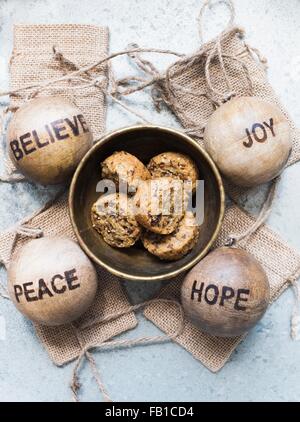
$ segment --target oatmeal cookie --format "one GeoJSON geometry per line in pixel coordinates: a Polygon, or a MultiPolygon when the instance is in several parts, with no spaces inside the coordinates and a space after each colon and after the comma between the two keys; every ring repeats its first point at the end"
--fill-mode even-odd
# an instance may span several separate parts
{"type": "Polygon", "coordinates": [[[91,214],[92,224],[96,231],[101,234],[105,242],[114,247],[123,248],[132,247],[139,238],[141,233],[141,229],[135,218],[133,211],[132,200],[125,195],[116,193],[116,194],[102,195],[92,206],[91,214]]]}
{"type": "Polygon", "coordinates": [[[184,214],[184,208],[185,204],[183,198],[183,184],[181,180],[165,177],[145,181],[140,184],[134,199],[136,209],[135,213],[137,221],[145,228],[155,233],[162,234],[169,234],[175,231],[184,214]]]}
{"type": "Polygon", "coordinates": [[[120,182],[128,184],[129,194],[135,193],[137,187],[140,180],[145,180],[150,179],[151,176],[149,172],[142,162],[136,157],[128,152],[122,151],[117,151],[107,158],[101,163],[102,173],[102,178],[112,180],[118,187],[120,182]]]}
{"type": "Polygon", "coordinates": [[[150,161],[147,167],[152,176],[156,178],[159,177],[169,177],[178,178],[184,181],[192,181],[193,193],[196,189],[196,182],[199,178],[199,172],[197,167],[193,160],[187,155],[175,152],[166,152],[153,157],[150,161]]]}
{"type": "Polygon", "coordinates": [[[187,212],[174,233],[167,235],[161,235],[146,231],[142,236],[142,242],[145,248],[152,254],[162,260],[173,261],[177,260],[181,258],[191,251],[197,242],[199,235],[199,228],[196,224],[195,218],[192,212],[187,212]]]}

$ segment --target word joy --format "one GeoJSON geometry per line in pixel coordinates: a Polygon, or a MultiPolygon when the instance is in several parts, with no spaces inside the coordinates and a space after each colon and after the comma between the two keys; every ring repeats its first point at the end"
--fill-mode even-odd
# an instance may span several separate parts
{"type": "Polygon", "coordinates": [[[270,132],[271,133],[273,137],[275,137],[274,124],[274,120],[275,119],[271,118],[269,123],[265,122],[261,123],[257,123],[253,124],[251,131],[247,128],[248,129],[245,129],[248,140],[249,141],[244,141],[243,144],[246,148],[250,148],[254,145],[254,140],[259,143],[264,143],[268,138],[268,132],[270,132]]]}
{"type": "MultiPolygon", "coordinates": [[[[225,303],[231,299],[235,299],[234,300],[233,308],[238,311],[245,311],[247,306],[243,306],[248,300],[250,293],[250,289],[239,289],[235,290],[232,288],[227,286],[223,286],[220,288],[214,284],[210,284],[205,287],[205,283],[203,281],[199,286],[197,280],[195,280],[192,287],[191,296],[191,301],[196,300],[199,302],[205,302],[209,305],[225,306],[225,303]]],[[[229,302],[233,304],[233,301],[229,302]]]]}
{"type": "Polygon", "coordinates": [[[20,300],[23,296],[26,302],[34,302],[39,300],[43,300],[45,297],[52,298],[53,296],[62,294],[69,290],[69,291],[74,290],[80,287],[80,283],[77,282],[78,278],[76,274],[76,269],[74,268],[70,270],[65,271],[63,275],[59,274],[54,275],[48,282],[42,278],[38,280],[37,284],[32,282],[26,282],[21,285],[17,284],[14,285],[14,290],[16,301],[20,304],[20,300]],[[37,289],[31,287],[34,287],[37,286],[37,289]]]}
{"type": "Polygon", "coordinates": [[[45,125],[43,129],[39,134],[37,130],[33,130],[22,135],[17,139],[12,140],[10,143],[10,147],[15,158],[18,161],[24,157],[33,153],[39,149],[46,147],[57,141],[62,141],[72,137],[72,136],[76,137],[84,133],[90,132],[83,115],[79,114],[72,117],[72,119],[66,118],[57,120],[45,125]]]}

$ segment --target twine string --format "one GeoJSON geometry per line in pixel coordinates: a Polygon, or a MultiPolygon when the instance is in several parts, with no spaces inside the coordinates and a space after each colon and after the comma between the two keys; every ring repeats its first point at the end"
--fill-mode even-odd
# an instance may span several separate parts
{"type": "Polygon", "coordinates": [[[260,51],[258,49],[251,46],[248,43],[244,42],[244,44],[248,52],[251,53],[252,56],[257,58],[259,62],[263,67],[264,70],[266,71],[268,68],[268,61],[266,57],[262,55],[260,51]]]}
{"type": "Polygon", "coordinates": [[[65,82],[69,83],[78,77],[80,74],[89,72],[96,68],[102,67],[109,61],[115,58],[133,53],[153,53],[162,54],[173,55],[177,57],[183,57],[183,55],[166,49],[144,48],[137,48],[135,49],[128,49],[118,52],[114,53],[110,55],[100,59],[93,63],[89,65],[83,66],[64,75],[56,78],[48,79],[38,83],[28,84],[13,90],[0,91],[0,97],[9,95],[13,96],[28,90],[37,89],[41,92],[42,91],[49,88],[52,85],[56,84],[60,82],[65,82]]]}
{"type": "Polygon", "coordinates": [[[80,344],[81,350],[73,369],[72,378],[70,386],[72,392],[73,400],[77,402],[79,401],[79,391],[81,386],[79,376],[79,370],[85,358],[88,360],[91,366],[94,378],[105,401],[111,402],[112,401],[103,383],[95,361],[90,352],[92,349],[103,350],[109,350],[121,348],[128,348],[145,345],[166,343],[177,338],[182,332],[184,328],[184,315],[182,307],[180,303],[174,300],[168,299],[154,299],[135,305],[129,307],[129,308],[98,318],[88,321],[83,325],[77,327],[73,325],[74,331],[80,344]],[[138,311],[147,306],[158,303],[171,304],[176,305],[179,311],[179,322],[178,327],[175,332],[167,335],[149,336],[139,337],[134,339],[130,339],[106,341],[101,343],[89,343],[84,345],[82,334],[82,330],[85,328],[89,328],[96,324],[109,322],[135,311],[138,311]]]}
{"type": "MultiPolygon", "coordinates": [[[[63,189],[59,191],[56,195],[35,211],[21,220],[21,221],[12,228],[14,235],[10,249],[10,253],[9,254],[11,258],[18,238],[18,236],[22,236],[32,238],[38,238],[43,236],[44,234],[42,229],[38,227],[32,227],[27,224],[30,221],[44,211],[51,207],[59,197],[61,197],[66,190],[65,186],[63,189]]],[[[0,279],[0,297],[11,300],[10,299],[7,288],[4,283],[2,279],[0,279]]],[[[7,264],[4,259],[0,255],[0,265],[4,266],[7,270],[7,264]]]]}
{"type": "Polygon", "coordinates": [[[300,318],[300,288],[298,282],[299,277],[300,279],[300,265],[295,272],[289,279],[288,281],[289,281],[293,288],[294,294],[294,306],[291,318],[291,322],[290,323],[291,329],[290,333],[293,340],[299,340],[300,318]]]}
{"type": "MultiPolygon", "coordinates": [[[[115,97],[118,95],[126,96],[154,85],[159,88],[158,91],[161,92],[163,87],[169,95],[163,97],[166,104],[175,107],[177,107],[174,86],[171,82],[171,75],[176,77],[176,71],[174,74],[174,67],[179,65],[181,72],[196,62],[200,61],[203,57],[207,56],[205,67],[206,81],[210,92],[197,94],[201,96],[206,95],[209,99],[213,94],[220,96],[226,100],[233,94],[232,92],[224,94],[219,92],[212,84],[210,73],[210,65],[213,58],[218,55],[222,72],[226,81],[229,85],[229,81],[224,62],[224,58],[234,60],[238,60],[241,64],[248,80],[252,80],[247,66],[238,59],[224,54],[221,48],[221,42],[233,32],[241,32],[240,28],[233,28],[227,31],[223,31],[214,41],[191,56],[187,56],[167,50],[144,48],[132,48],[116,53],[110,55],[88,66],[79,67],[66,57],[55,47],[53,47],[54,58],[60,62],[63,68],[75,69],[60,77],[51,79],[34,84],[27,85],[14,90],[0,92],[0,96],[9,95],[13,96],[18,94],[23,91],[35,89],[35,91],[26,98],[34,97],[38,94],[50,88],[71,90],[83,88],[92,86],[86,80],[82,81],[80,75],[84,74],[92,84],[101,88],[105,95],[109,96],[120,105],[125,106],[115,97]],[[140,68],[152,75],[151,79],[141,81],[135,86],[122,91],[119,86],[134,81],[138,81],[136,77],[123,78],[120,85],[117,81],[116,89],[111,92],[99,85],[99,77],[94,78],[89,72],[97,67],[102,66],[113,59],[122,55],[126,55],[134,59],[138,63],[140,68]],[[142,59],[138,53],[153,53],[175,55],[180,59],[168,67],[166,72],[159,73],[149,61],[142,59]],[[76,86],[70,84],[71,82],[84,82],[80,85],[76,86]],[[67,82],[66,86],[58,85],[61,82],[67,82]]],[[[183,94],[195,95],[194,91],[180,86],[177,84],[175,89],[183,94]]],[[[127,111],[132,112],[132,110],[126,106],[127,111]]],[[[210,98],[213,102],[215,98],[210,98]]]]}
{"type": "MultiPolygon", "coordinates": [[[[150,124],[146,118],[141,114],[126,104],[118,98],[119,92],[117,89],[117,82],[115,79],[111,66],[109,66],[109,78],[113,87],[112,92],[109,92],[109,88],[107,86],[107,78],[104,76],[94,78],[86,71],[87,78],[77,77],[77,81],[80,81],[84,83],[83,85],[73,86],[72,89],[80,89],[89,87],[93,86],[101,90],[101,92],[123,108],[128,112],[133,115],[137,117],[146,124],[150,124]]],[[[79,66],[73,62],[69,59],[65,58],[63,54],[56,49],[55,51],[54,58],[58,60],[62,68],[66,66],[68,67],[72,66],[72,70],[73,69],[79,70],[79,66]]],[[[125,78],[123,82],[124,83],[129,78],[125,78]]],[[[66,88],[69,89],[69,87],[66,88]]]]}
{"type": "MultiPolygon", "coordinates": [[[[198,26],[198,30],[200,42],[202,44],[204,44],[205,40],[204,39],[204,23],[203,25],[204,17],[207,8],[212,8],[214,5],[215,1],[213,0],[205,0],[204,4],[203,5],[200,10],[199,14],[197,18],[198,26]]],[[[223,32],[226,32],[229,28],[233,26],[235,19],[235,8],[233,3],[232,0],[219,0],[218,3],[224,3],[228,8],[230,13],[230,17],[228,22],[223,32]]]]}
{"type": "Polygon", "coordinates": [[[43,236],[43,230],[40,228],[32,227],[28,227],[30,226],[23,224],[25,225],[20,225],[15,229],[15,233],[19,235],[28,237],[33,238],[39,238],[43,236]]]}
{"type": "Polygon", "coordinates": [[[110,402],[112,401],[109,396],[107,391],[101,379],[101,376],[94,359],[92,355],[86,348],[84,340],[81,331],[77,329],[77,327],[73,324],[71,324],[81,349],[81,351],[78,357],[75,365],[73,370],[72,379],[70,386],[72,393],[73,401],[77,402],[79,401],[78,397],[78,393],[81,387],[81,385],[78,374],[79,369],[83,361],[85,356],[89,363],[92,370],[93,376],[105,402],[110,402]]]}
{"type": "Polygon", "coordinates": [[[247,239],[253,235],[266,221],[271,213],[274,201],[276,195],[276,191],[279,183],[280,177],[278,177],[272,181],[269,190],[266,200],[263,205],[258,216],[255,220],[253,224],[249,226],[246,230],[239,234],[231,234],[225,242],[225,246],[236,246],[240,244],[244,239],[247,239]]]}
{"type": "MultiPolygon", "coordinates": [[[[208,55],[205,65],[205,74],[208,87],[210,90],[212,95],[216,95],[217,98],[221,97],[223,101],[227,101],[231,98],[236,95],[232,88],[224,62],[224,58],[221,43],[226,35],[232,28],[234,23],[235,17],[235,10],[233,2],[230,0],[223,0],[220,2],[225,4],[229,10],[230,14],[230,18],[224,30],[218,35],[212,48],[208,55]],[[217,56],[219,63],[221,72],[222,72],[227,89],[227,91],[225,94],[216,89],[213,85],[211,79],[210,68],[213,60],[217,56]]],[[[215,5],[213,0],[206,0],[203,5],[200,11],[198,18],[198,28],[200,40],[201,43],[204,44],[204,39],[203,32],[204,34],[203,25],[204,15],[207,8],[215,5]]]]}

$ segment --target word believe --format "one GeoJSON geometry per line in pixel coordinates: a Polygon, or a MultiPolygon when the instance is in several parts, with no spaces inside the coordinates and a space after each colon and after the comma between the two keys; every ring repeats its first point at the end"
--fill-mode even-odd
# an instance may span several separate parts
{"type": "Polygon", "coordinates": [[[209,305],[214,305],[225,306],[225,303],[231,299],[235,299],[233,304],[233,301],[230,302],[235,310],[240,311],[246,311],[246,307],[241,304],[247,302],[250,294],[250,289],[240,289],[234,290],[232,287],[224,286],[221,288],[213,284],[209,284],[209,285],[205,287],[205,283],[203,281],[199,286],[197,280],[195,280],[192,287],[191,296],[191,301],[196,300],[199,302],[205,302],[209,305]]]}
{"type": "Polygon", "coordinates": [[[21,160],[23,157],[31,154],[40,149],[52,144],[57,141],[65,140],[73,136],[79,136],[80,134],[89,132],[89,129],[83,115],[74,115],[72,119],[67,118],[54,121],[44,126],[45,130],[42,137],[38,134],[37,130],[33,130],[22,135],[17,139],[12,140],[10,143],[10,147],[17,161],[21,160]],[[44,135],[44,134],[46,134],[46,139],[44,135]]]}
{"type": "Polygon", "coordinates": [[[24,297],[26,302],[34,302],[40,300],[42,300],[46,297],[51,298],[58,294],[62,294],[69,290],[69,291],[74,290],[80,287],[80,283],[76,282],[78,279],[75,268],[71,269],[72,270],[65,271],[63,275],[57,274],[53,276],[49,282],[46,282],[43,278],[39,279],[37,283],[29,282],[21,284],[23,285],[15,284],[14,287],[14,291],[16,300],[19,304],[21,297],[24,297]],[[36,288],[31,288],[34,286],[36,288]]]}
{"type": "Polygon", "coordinates": [[[257,123],[253,124],[251,131],[252,131],[252,136],[249,129],[245,129],[248,140],[243,142],[243,145],[248,148],[252,147],[254,142],[253,137],[255,141],[259,143],[264,143],[268,138],[268,133],[267,128],[271,133],[273,137],[275,137],[274,124],[274,120],[275,119],[271,118],[269,123],[265,122],[261,123],[257,123]]]}

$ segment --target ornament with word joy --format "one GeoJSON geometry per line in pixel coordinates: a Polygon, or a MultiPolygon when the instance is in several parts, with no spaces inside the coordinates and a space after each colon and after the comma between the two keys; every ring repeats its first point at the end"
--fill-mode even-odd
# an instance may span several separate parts
{"type": "Polygon", "coordinates": [[[217,109],[212,115],[205,129],[204,136],[205,147],[225,177],[233,183],[240,186],[249,187],[268,182],[280,174],[288,160],[292,147],[290,127],[285,115],[274,105],[255,97],[242,97],[232,99],[217,109]]]}

